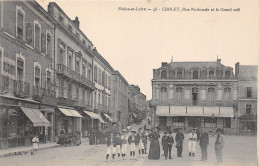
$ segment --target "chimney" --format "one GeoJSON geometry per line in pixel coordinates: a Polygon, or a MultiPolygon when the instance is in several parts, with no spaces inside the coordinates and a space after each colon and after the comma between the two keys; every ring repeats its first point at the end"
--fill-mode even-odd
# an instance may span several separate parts
{"type": "Polygon", "coordinates": [[[221,63],[221,59],[217,59],[217,62],[220,63],[221,63]]]}
{"type": "Polygon", "coordinates": [[[168,62],[162,62],[162,67],[166,67],[167,63],[168,62]]]}
{"type": "Polygon", "coordinates": [[[75,20],[72,20],[73,24],[78,28],[79,28],[79,20],[77,16],[76,15],[75,20]]]}
{"type": "Polygon", "coordinates": [[[240,63],[238,61],[235,65],[235,77],[238,77],[239,73],[239,65],[240,63]]]}

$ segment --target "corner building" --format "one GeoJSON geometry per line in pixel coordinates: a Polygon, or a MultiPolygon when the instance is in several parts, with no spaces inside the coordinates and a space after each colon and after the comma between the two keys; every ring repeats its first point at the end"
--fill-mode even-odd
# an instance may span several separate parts
{"type": "Polygon", "coordinates": [[[238,82],[235,78],[231,67],[221,64],[221,60],[219,59],[214,62],[180,62],[162,63],[161,67],[153,70],[152,89],[152,104],[156,107],[155,126],[160,126],[162,130],[170,126],[173,131],[179,128],[183,128],[187,133],[193,128],[203,128],[208,131],[214,131],[218,128],[224,128],[225,133],[232,134],[236,134],[238,129],[237,124],[237,96],[238,82]]]}

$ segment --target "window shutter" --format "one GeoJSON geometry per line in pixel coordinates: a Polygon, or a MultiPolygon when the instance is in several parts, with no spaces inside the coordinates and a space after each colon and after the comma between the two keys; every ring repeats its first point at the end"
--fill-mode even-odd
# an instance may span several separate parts
{"type": "Polygon", "coordinates": [[[46,51],[46,37],[45,33],[42,33],[41,36],[41,50],[45,55],[46,51]]]}
{"type": "Polygon", "coordinates": [[[26,40],[28,44],[32,46],[33,40],[33,31],[32,24],[31,23],[27,23],[26,26],[26,40]]]}

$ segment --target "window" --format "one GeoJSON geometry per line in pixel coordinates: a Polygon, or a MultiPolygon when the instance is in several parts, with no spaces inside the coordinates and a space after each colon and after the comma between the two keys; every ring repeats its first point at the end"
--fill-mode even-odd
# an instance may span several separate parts
{"type": "Polygon", "coordinates": [[[167,77],[167,72],[166,71],[162,71],[161,74],[161,79],[166,79],[167,77]]]}
{"type": "Polygon", "coordinates": [[[58,64],[63,64],[64,62],[63,63],[64,59],[65,49],[65,44],[63,42],[59,41],[59,46],[58,50],[59,48],[58,55],[58,59],[57,60],[58,64]]]}
{"type": "Polygon", "coordinates": [[[224,92],[229,93],[231,90],[231,88],[224,88],[224,92]]]}
{"type": "Polygon", "coordinates": [[[217,69],[216,74],[217,79],[222,79],[223,73],[223,71],[222,70],[218,70],[217,69]]]}
{"type": "Polygon", "coordinates": [[[40,26],[37,24],[35,24],[35,32],[34,36],[35,48],[39,50],[40,50],[40,38],[41,40],[40,35],[40,26]]]}
{"type": "Polygon", "coordinates": [[[210,105],[214,105],[214,101],[215,101],[214,97],[214,93],[215,89],[213,88],[208,88],[208,97],[209,103],[210,105]]]}
{"type": "Polygon", "coordinates": [[[64,84],[64,80],[60,79],[59,82],[59,97],[64,97],[64,91],[65,89],[64,84]]]}
{"type": "Polygon", "coordinates": [[[47,56],[51,57],[51,38],[50,34],[47,34],[47,43],[46,52],[47,56]]]}
{"type": "Polygon", "coordinates": [[[17,37],[18,39],[23,40],[24,38],[24,15],[22,11],[18,10],[17,15],[17,37]]]}
{"type": "Polygon", "coordinates": [[[62,22],[63,22],[63,18],[60,13],[59,17],[59,21],[62,22]]]}
{"type": "Polygon", "coordinates": [[[24,64],[23,60],[19,58],[18,60],[17,58],[17,80],[23,81],[24,79],[24,64]]]}
{"type": "Polygon", "coordinates": [[[172,118],[173,122],[173,127],[184,127],[185,118],[183,117],[174,117],[172,118]]]}
{"type": "Polygon", "coordinates": [[[226,128],[231,128],[231,118],[229,117],[225,118],[223,120],[223,127],[226,128]]]}
{"type": "Polygon", "coordinates": [[[182,72],[183,71],[179,70],[177,72],[177,78],[180,79],[182,78],[182,72]]]}
{"type": "Polygon", "coordinates": [[[90,80],[92,80],[92,71],[91,67],[88,66],[88,74],[87,78],[90,80]]]}
{"type": "Polygon", "coordinates": [[[94,81],[97,82],[97,66],[95,66],[94,69],[94,81]]]}
{"type": "Polygon", "coordinates": [[[226,71],[225,74],[225,78],[227,79],[231,77],[231,72],[230,71],[226,71]]]}
{"type": "Polygon", "coordinates": [[[105,84],[105,73],[106,72],[102,71],[102,86],[106,85],[105,84]]]}
{"type": "Polygon", "coordinates": [[[252,106],[251,104],[246,104],[246,114],[251,114],[252,106]]]}
{"type": "Polygon", "coordinates": [[[176,89],[177,95],[177,104],[180,104],[181,102],[182,88],[181,87],[177,87],[176,89]]]}
{"type": "Polygon", "coordinates": [[[207,75],[207,71],[206,70],[202,70],[200,74],[200,78],[205,79],[207,75]]]}
{"type": "Polygon", "coordinates": [[[35,69],[35,87],[39,87],[40,85],[40,67],[36,66],[35,69]]]}
{"type": "Polygon", "coordinates": [[[86,76],[86,63],[84,63],[86,62],[82,63],[82,74],[85,78],[86,76]]]}
{"type": "Polygon", "coordinates": [[[99,67],[98,79],[98,83],[101,84],[101,77],[102,79],[101,73],[101,69],[99,67]]]}
{"type": "Polygon", "coordinates": [[[3,55],[2,57],[3,53],[1,47],[0,48],[0,74],[2,74],[2,67],[3,55]]]}
{"type": "Polygon", "coordinates": [[[217,118],[213,117],[215,118],[211,117],[205,117],[204,120],[204,127],[215,128],[217,127],[217,118]]]}
{"type": "Polygon", "coordinates": [[[86,41],[84,40],[83,39],[83,44],[86,45],[86,41]]]}
{"type": "Polygon", "coordinates": [[[193,79],[198,79],[198,71],[193,71],[193,79]]]}
{"type": "Polygon", "coordinates": [[[162,87],[161,90],[162,93],[166,93],[167,92],[167,88],[166,87],[162,87]]]}
{"type": "Polygon", "coordinates": [[[72,31],[72,26],[70,25],[69,24],[68,28],[71,33],[72,31]]]}
{"type": "Polygon", "coordinates": [[[47,80],[46,78],[47,89],[50,89],[48,90],[52,89],[51,76],[51,72],[49,71],[47,71],[47,80]]]}
{"type": "Polygon", "coordinates": [[[174,72],[175,71],[171,70],[169,72],[169,78],[172,79],[174,78],[174,72]]]}
{"type": "Polygon", "coordinates": [[[214,71],[210,71],[209,74],[209,78],[212,79],[214,78],[214,71]]]}
{"type": "Polygon", "coordinates": [[[208,88],[208,92],[210,93],[214,92],[215,89],[213,88],[208,88]]]}
{"type": "Polygon", "coordinates": [[[72,99],[72,85],[69,81],[68,84],[68,99],[72,99]]]}
{"type": "Polygon", "coordinates": [[[231,88],[227,87],[225,88],[224,89],[224,106],[231,106],[231,94],[230,91],[231,93],[231,88]]]}
{"type": "Polygon", "coordinates": [[[79,99],[79,87],[76,87],[76,101],[80,100],[79,99]]]}
{"type": "Polygon", "coordinates": [[[247,87],[246,90],[247,98],[252,98],[252,87],[247,87]]]}

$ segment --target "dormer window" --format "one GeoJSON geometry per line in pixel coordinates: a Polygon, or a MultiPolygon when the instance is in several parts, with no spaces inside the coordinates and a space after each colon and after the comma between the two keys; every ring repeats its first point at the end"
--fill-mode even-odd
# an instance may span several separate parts
{"type": "Polygon", "coordinates": [[[231,77],[231,72],[230,71],[226,71],[225,74],[225,78],[227,79],[231,77]]]}
{"type": "Polygon", "coordinates": [[[68,28],[71,33],[72,31],[72,26],[70,25],[69,24],[68,28]]]}
{"type": "Polygon", "coordinates": [[[209,78],[212,79],[214,78],[214,71],[210,71],[209,74],[209,78]]]}
{"type": "Polygon", "coordinates": [[[166,71],[162,71],[161,74],[161,79],[167,79],[167,72],[166,71]]]}
{"type": "Polygon", "coordinates": [[[63,22],[63,18],[60,14],[59,16],[59,21],[62,22],[63,22]]]}
{"type": "Polygon", "coordinates": [[[193,71],[193,79],[198,79],[198,71],[193,71]]]}
{"type": "Polygon", "coordinates": [[[183,71],[179,70],[177,72],[177,78],[180,79],[182,78],[182,72],[183,71]]]}

